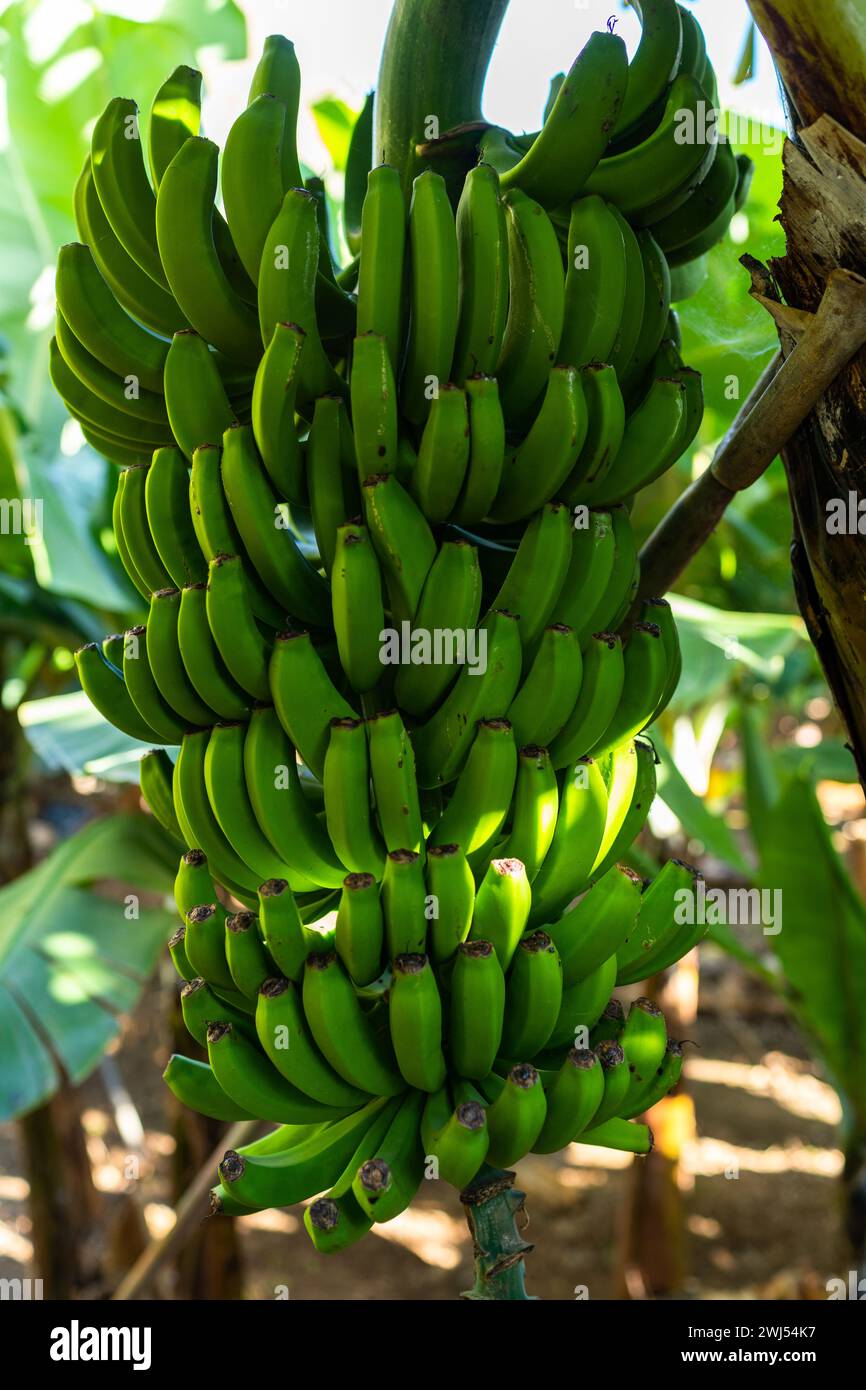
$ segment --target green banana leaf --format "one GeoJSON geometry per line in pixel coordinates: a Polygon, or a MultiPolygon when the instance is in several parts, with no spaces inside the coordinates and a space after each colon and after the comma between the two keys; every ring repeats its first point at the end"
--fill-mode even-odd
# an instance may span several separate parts
{"type": "Polygon", "coordinates": [[[866,963],[866,908],[847,874],[834,845],[812,785],[802,775],[789,780],[765,820],[759,880],[761,888],[782,890],[782,930],[770,939],[784,972],[796,1014],[819,1048],[829,1072],[844,1095],[861,1132],[866,1126],[866,963]]]}
{"type": "Polygon", "coordinates": [[[78,1084],[94,1069],[119,1029],[120,1015],[133,1008],[173,925],[174,913],[164,908],[138,907],[123,897],[117,881],[134,884],[136,892],[170,893],[176,866],[176,852],[167,836],[152,818],[120,815],[94,821],[58,846],[41,864],[0,890],[0,1122],[9,1120],[46,1101],[57,1089],[63,1076],[78,1084]],[[110,895],[91,887],[112,883],[110,895]]]}
{"type": "Polygon", "coordinates": [[[735,867],[743,874],[750,875],[751,870],[721,812],[714,814],[702,799],[693,792],[677,767],[657,728],[653,726],[649,732],[659,760],[657,771],[657,795],[676,816],[686,833],[692,838],[700,841],[711,854],[735,867]]]}
{"type": "Polygon", "coordinates": [[[675,697],[676,709],[686,709],[712,702],[745,672],[770,686],[776,686],[785,676],[786,664],[794,657],[810,651],[804,623],[800,617],[786,614],[727,611],[679,594],[672,594],[669,599],[677,622],[683,656],[683,672],[675,697]]]}
{"type": "Polygon", "coordinates": [[[311,104],[311,110],[320,136],[329,154],[334,170],[340,172],[346,169],[352,135],[359,113],[353,110],[339,98],[332,96],[326,96],[311,104]]]}

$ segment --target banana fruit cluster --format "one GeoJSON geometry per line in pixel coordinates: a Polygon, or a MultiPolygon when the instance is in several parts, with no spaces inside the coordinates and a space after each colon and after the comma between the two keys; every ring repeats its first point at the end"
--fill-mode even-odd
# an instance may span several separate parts
{"type": "Polygon", "coordinates": [[[677,1082],[683,1052],[647,999],[624,1011],[612,993],[680,959],[704,930],[677,924],[673,906],[696,872],[673,860],[647,886],[620,863],[646,819],[655,791],[655,752],[643,733],[670,701],[680,673],[679,639],[668,602],[650,598],[633,617],[639,570],[630,503],[689,447],[702,417],[701,377],[681,361],[670,274],[724,232],[742,183],[725,142],[696,146],[674,140],[675,113],[715,94],[698,25],[675,3],[644,4],[644,37],[630,68],[620,39],[596,34],[562,83],[536,139],[488,129],[456,199],[432,166],[415,178],[408,210],[396,169],[371,167],[356,260],[338,270],[321,183],[303,177],[294,139],[301,80],[292,44],[270,38],[223,152],[199,133],[200,74],[179,67],[155,97],[144,147],[134,102],[114,99],[99,119],[74,198],[81,241],[60,252],[51,377],[89,442],[120,468],[112,515],[118,555],[147,608],[147,622],[76,653],[80,683],[107,720],[152,748],[141,760],[141,792],[156,818],[185,846],[174,890],[182,923],[170,941],[187,1028],[209,1061],[172,1057],[165,1081],[186,1104],[218,1120],[262,1119],[276,1128],[221,1162],[215,1206],[235,1214],[317,1197],[304,1216],[317,1249],[338,1250],[405,1208],[426,1174],[464,1187],[485,1162],[500,1166],[580,1140],[645,1153],[652,1137],[636,1118],[677,1082]]]}

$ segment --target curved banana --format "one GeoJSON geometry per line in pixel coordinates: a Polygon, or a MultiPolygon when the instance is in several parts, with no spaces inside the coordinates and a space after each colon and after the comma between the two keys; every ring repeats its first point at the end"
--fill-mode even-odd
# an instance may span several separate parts
{"type": "Polygon", "coordinates": [[[361,239],[357,294],[357,332],[359,336],[371,332],[381,335],[386,340],[392,371],[395,377],[399,371],[402,352],[405,309],[404,266],[407,220],[399,172],[391,166],[379,165],[369,171],[361,221],[361,239]]]}
{"type": "Polygon", "coordinates": [[[370,475],[396,472],[398,459],[398,425],[397,392],[387,341],[384,335],[368,332],[354,339],[350,388],[353,432],[359,479],[362,484],[370,475]]]}
{"type": "Polygon", "coordinates": [[[139,780],[142,797],[156,820],[176,839],[182,843],[183,837],[174,811],[172,787],[173,764],[163,748],[149,750],[142,755],[139,764],[139,780]]]}
{"type": "Polygon", "coordinates": [[[410,655],[416,659],[400,663],[394,685],[394,694],[399,706],[418,718],[422,718],[441,702],[460,670],[460,656],[468,657],[467,642],[478,622],[482,593],[482,576],[476,547],[461,539],[446,539],[441,544],[425,579],[413,621],[410,655]],[[440,651],[435,645],[437,634],[443,638],[440,651]]]}
{"type": "Polygon", "coordinates": [[[466,378],[464,383],[469,413],[469,457],[462,488],[452,515],[452,522],[467,525],[482,520],[488,515],[498,492],[505,460],[505,424],[496,377],[481,375],[473,375],[466,378]]]}
{"type": "Polygon", "coordinates": [[[590,751],[595,758],[628,741],[641,731],[653,717],[667,683],[668,665],[660,628],[654,623],[639,623],[633,625],[624,654],[624,680],[621,698],[602,736],[590,751]]]}
{"type": "Polygon", "coordinates": [[[463,942],[457,949],[450,985],[451,1005],[449,1043],[453,1065],[459,1075],[480,1079],[487,1076],[499,1051],[504,1019],[505,995],[505,980],[501,964],[492,942],[477,939],[463,942]]]}
{"type": "Polygon", "coordinates": [[[556,496],[572,472],[583,448],[588,428],[588,411],[583,389],[582,373],[572,366],[554,366],[551,370],[541,406],[527,435],[513,454],[507,452],[497,495],[490,513],[492,521],[501,522],[517,521],[525,518],[556,496]]]}
{"type": "Polygon", "coordinates": [[[156,201],[146,172],[138,121],[138,107],[134,101],[123,98],[113,98],[95,124],[91,140],[91,166],[97,193],[106,217],[118,239],[132,259],[159,285],[168,290],[169,286],[158,249],[155,223],[156,201]]]}
{"type": "Polygon", "coordinates": [[[557,948],[547,931],[536,929],[523,937],[519,943],[507,977],[506,990],[505,1020],[500,1049],[506,1058],[533,1057],[544,1047],[557,1021],[561,1007],[563,987],[563,968],[557,948]]]}
{"type": "Polygon", "coordinates": [[[468,940],[484,940],[492,942],[504,973],[508,969],[522,934],[529,923],[532,894],[525,868],[521,861],[513,859],[493,859],[477,888],[472,924],[468,940]]]}
{"type": "Polygon", "coordinates": [[[264,246],[271,226],[280,210],[285,190],[282,166],[286,108],[272,92],[265,91],[250,102],[233,123],[227,136],[221,162],[221,187],[227,222],[240,259],[253,284],[257,284],[264,246]]]}
{"type": "Polygon", "coordinates": [[[79,243],[70,243],[60,248],[55,281],[57,300],[64,318],[75,336],[90,353],[107,368],[122,378],[137,381],[141,387],[156,393],[163,391],[163,369],[169,345],[164,338],[156,336],[134,320],[121,306],[100,273],[90,248],[79,243]]]}
{"type": "Polygon", "coordinates": [[[432,847],[456,843],[467,856],[483,857],[484,852],[493,845],[508,814],[517,774],[517,749],[512,725],[506,719],[480,720],[466,762],[451,792],[447,807],[428,838],[432,847]]]}
{"type": "Polygon", "coordinates": [[[381,566],[393,618],[399,622],[413,620],[425,581],[436,556],[437,547],[428,523],[412,498],[393,474],[377,473],[364,480],[362,489],[365,519],[381,566]]]}
{"type": "Polygon", "coordinates": [[[188,679],[199,698],[222,719],[227,720],[245,718],[250,698],[234,681],[223,661],[212,635],[207,615],[207,584],[201,583],[187,586],[182,590],[178,615],[177,634],[179,650],[188,679]]]}
{"type": "Polygon", "coordinates": [[[335,928],[335,949],[355,985],[368,985],[381,974],[384,937],[384,925],[378,884],[372,873],[349,873],[344,879],[335,928]]]}
{"type": "Polygon", "coordinates": [[[510,830],[507,838],[500,848],[500,855],[505,858],[515,858],[523,862],[530,882],[534,880],[544,861],[555,832],[559,800],[559,790],[548,749],[535,745],[528,745],[519,750],[516,786],[512,803],[510,830]]]}
{"type": "Polygon", "coordinates": [[[428,841],[426,866],[427,896],[431,909],[428,937],[430,958],[436,966],[444,965],[453,958],[458,947],[465,941],[470,929],[475,896],[475,882],[464,851],[458,844],[431,845],[428,841]]]}
{"type": "MultiPolygon", "coordinates": [[[[260,1118],[280,1124],[304,1124],[344,1117],[351,1108],[325,1106],[313,1100],[282,1078],[262,1052],[231,1023],[214,1020],[207,1029],[207,1047],[210,1064],[217,1081],[230,1097],[260,1118]]],[[[265,1157],[254,1161],[265,1164],[265,1157]]]]}
{"type": "Polygon", "coordinates": [[[165,403],[173,435],[187,459],[191,461],[195,450],[204,444],[218,444],[230,426],[238,422],[226,392],[214,357],[204,340],[193,330],[182,330],[174,335],[166,359],[164,370],[165,403]]]}
{"type": "Polygon", "coordinates": [[[400,849],[387,853],[381,891],[385,925],[386,955],[392,961],[399,955],[425,953],[426,945],[428,908],[424,875],[424,865],[420,853],[406,849],[400,849]]]}
{"type": "Polygon", "coordinates": [[[387,710],[368,717],[366,724],[369,743],[370,768],[378,822],[387,850],[409,849],[419,853],[424,847],[424,832],[415,769],[415,761],[412,745],[398,710],[387,710]]]}
{"type": "Polygon", "coordinates": [[[222,1122],[231,1123],[256,1118],[231,1100],[218,1084],[208,1063],[194,1060],[178,1054],[172,1054],[163,1073],[163,1079],[173,1094],[183,1105],[197,1113],[222,1122]]]}
{"type": "Polygon", "coordinates": [[[396,1095],[406,1086],[397,1069],[390,1042],[375,1025],[374,1016],[363,1011],[349,978],[336,953],[310,955],[305,966],[303,985],[303,1003],[306,1019],[318,1047],[332,1067],[345,1081],[371,1094],[384,1097],[396,1095]]]}
{"type": "Polygon", "coordinates": [[[309,633],[287,631],[276,635],[268,673],[273,704],[280,722],[306,765],[318,780],[322,778],[332,719],[356,719],[357,715],[333,684],[313,644],[309,633]]]}
{"type": "Polygon", "coordinates": [[[349,1085],[338,1076],[324,1059],[313,1041],[305,1018],[299,990],[291,981],[279,976],[273,976],[264,980],[257,992],[255,1027],[258,1038],[264,1052],[278,1072],[294,1086],[322,1104],[338,1106],[363,1106],[368,1099],[364,1091],[349,1085]]]}
{"type": "Polygon", "coordinates": [[[148,154],[153,187],[157,189],[165,170],[181,146],[191,136],[198,135],[200,128],[202,73],[186,65],[179,65],[158,89],[151,105],[148,122],[148,154]]]}
{"type": "Polygon", "coordinates": [[[614,139],[627,135],[646,115],[663,95],[671,82],[682,71],[683,29],[681,22],[681,7],[673,0],[640,0],[635,6],[641,19],[642,33],[638,48],[628,68],[627,88],[613,135],[614,139]]]}
{"type": "Polygon", "coordinates": [[[176,300],[194,328],[233,362],[255,366],[261,353],[261,342],[255,312],[242,298],[228,278],[214,242],[215,215],[214,202],[217,186],[218,147],[212,142],[197,136],[185,140],[164,172],[156,198],[156,234],[164,272],[176,300]]]}
{"type": "Polygon", "coordinates": [[[456,506],[469,464],[469,419],[466,393],[459,387],[446,382],[433,399],[421,436],[416,463],[411,477],[411,490],[421,510],[433,526],[445,522],[456,506]]]}
{"type": "Polygon", "coordinates": [[[516,615],[519,634],[524,651],[531,652],[549,621],[565,581],[572,555],[572,517],[568,509],[556,501],[546,503],[526,526],[506,577],[491,605],[491,611],[501,610],[516,615]]]}
{"type": "Polygon", "coordinates": [[[537,1070],[528,1063],[521,1063],[512,1067],[500,1092],[487,1111],[487,1122],[490,1139],[487,1161],[494,1166],[508,1168],[529,1152],[537,1142],[546,1118],[547,1104],[543,1087],[537,1070]]]}
{"type": "Polygon", "coordinates": [[[503,198],[508,233],[510,301],[501,354],[496,370],[506,423],[511,427],[524,424],[532,415],[557,360],[564,319],[565,285],[561,254],[554,226],[540,204],[518,189],[512,189],[503,198]]]}
{"type": "Polygon", "coordinates": [[[395,957],[393,964],[393,977],[388,1000],[390,1036],[399,1069],[408,1085],[429,1093],[436,1091],[444,1084],[447,1070],[441,1044],[442,1032],[442,1005],[434,973],[427,955],[403,954],[395,957]]]}
{"type": "Polygon", "coordinates": [[[145,505],[147,521],[156,550],[174,585],[179,589],[190,583],[205,581],[208,567],[200,550],[190,515],[189,498],[189,473],[186,462],[180,450],[172,446],[154,450],[152,462],[147,471],[145,483],[145,505]]]}
{"type": "Polygon", "coordinates": [[[608,362],[618,335],[626,300],[626,250],[622,226],[614,211],[598,195],[587,195],[572,204],[567,237],[564,320],[557,361],[570,366],[608,362]]]}
{"type": "Polygon", "coordinates": [[[608,145],[630,85],[630,72],[624,41],[611,32],[593,34],[575,61],[561,85],[541,131],[519,163],[502,175],[502,189],[519,188],[548,207],[557,207],[569,202],[583,187],[608,145]]]}
{"type": "Polygon", "coordinates": [[[591,1122],[601,1101],[604,1090],[604,1072],[596,1054],[585,1048],[574,1047],[570,1049],[552,1084],[546,1091],[547,1109],[544,1124],[533,1146],[533,1152],[545,1154],[557,1152],[575,1139],[591,1122]]]}
{"type": "Polygon", "coordinates": [[[615,865],[595,883],[580,901],[547,930],[558,951],[562,964],[563,984],[567,988],[592,974],[621,947],[634,927],[640,909],[641,881],[623,865],[615,865]]]}
{"type": "Polygon", "coordinates": [[[268,676],[271,645],[258,626],[250,603],[241,560],[237,555],[219,555],[209,564],[206,597],[207,621],[217,649],[226,669],[239,688],[255,699],[267,701],[271,696],[268,676]]]}
{"type": "Polygon", "coordinates": [[[293,43],[280,33],[265,38],[260,60],[255,69],[248,95],[248,103],[252,104],[263,94],[272,93],[285,109],[285,120],[282,147],[282,179],[284,188],[299,187],[303,183],[297,153],[297,124],[301,87],[301,74],[293,43]]]}
{"type": "Polygon", "coordinates": [[[587,887],[605,831],[608,803],[608,794],[598,762],[580,760],[566,771],[561,791],[556,830],[543,864],[532,885],[532,898],[527,925],[534,926],[554,922],[574,898],[587,887]]]}
{"type": "Polygon", "coordinates": [[[373,873],[377,878],[381,877],[386,851],[375,827],[370,804],[370,759],[365,721],[351,718],[336,718],[331,721],[329,740],[324,760],[323,776],[326,822],[329,837],[336,853],[350,873],[373,873]]]}
{"type": "Polygon", "coordinates": [[[508,713],[518,745],[532,744],[547,747],[560,732],[574,709],[582,685],[583,665],[580,644],[574,631],[563,623],[546,627],[541,636],[536,653],[508,713]]]}
{"type": "Polygon", "coordinates": [[[171,708],[160,692],[154,677],[147,650],[145,625],[129,628],[124,635],[123,654],[123,680],[133,703],[144,721],[161,734],[161,741],[180,744],[187,726],[186,721],[171,708]]]}
{"type": "Polygon", "coordinates": [[[585,757],[603,736],[612,719],[622,695],[625,680],[624,657],[621,639],[616,634],[598,631],[591,638],[583,657],[583,676],[579,694],[574,709],[550,747],[551,762],[557,771],[585,757]]]}
{"type": "Polygon", "coordinates": [[[371,691],[382,678],[381,642],[385,622],[382,592],[382,579],[378,561],[366,526],[345,522],[338,527],[331,579],[331,595],[333,619],[341,665],[353,689],[360,693],[371,691]]]}
{"type": "Polygon", "coordinates": [[[492,375],[498,363],[507,318],[509,293],[507,232],[497,173],[491,166],[481,163],[466,174],[457,208],[456,225],[458,248],[458,325],[451,373],[452,381],[462,386],[468,377],[492,375]]]}
{"type": "Polygon", "coordinates": [[[302,329],[293,324],[278,323],[257,368],[251,402],[252,427],[258,448],[272,483],[279,496],[295,503],[302,503],[305,494],[303,457],[295,420],[295,410],[300,364],[306,337],[302,329]]]}
{"type": "Polygon", "coordinates": [[[187,675],[181,654],[178,637],[178,625],[182,593],[176,589],[156,590],[151,596],[146,633],[147,658],[158,690],[169,708],[175,711],[188,727],[207,727],[216,722],[217,713],[201,700],[187,675]]]}
{"type": "Polygon", "coordinates": [[[419,426],[425,422],[434,394],[449,381],[458,325],[458,254],[455,222],[444,179],[427,169],[414,180],[409,215],[410,269],[410,322],[400,388],[401,413],[414,425],[419,426]]]}
{"type": "Polygon", "coordinates": [[[128,735],[149,745],[174,744],[176,740],[173,734],[164,735],[157,731],[141,716],[126,687],[121,673],[105,659],[97,643],[90,643],[78,649],[74,654],[76,669],[82,688],[98,712],[112,725],[128,735]]]}

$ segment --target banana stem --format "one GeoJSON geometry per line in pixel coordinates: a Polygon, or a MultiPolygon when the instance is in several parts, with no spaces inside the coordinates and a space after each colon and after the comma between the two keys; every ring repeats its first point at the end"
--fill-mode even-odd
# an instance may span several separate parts
{"type": "Polygon", "coordinates": [[[517,1222],[518,1217],[525,1212],[525,1194],[513,1187],[516,1174],[484,1165],[472,1183],[460,1194],[473,1242],[475,1284],[461,1296],[468,1299],[485,1301],[530,1300],[525,1290],[524,1256],[535,1247],[523,1240],[517,1222]]]}
{"type": "Polygon", "coordinates": [[[382,54],[375,98],[374,163],[385,162],[399,169],[407,201],[413,179],[422,166],[415,147],[458,124],[481,119],[481,92],[496,39],[509,0],[395,0],[382,54]]]}

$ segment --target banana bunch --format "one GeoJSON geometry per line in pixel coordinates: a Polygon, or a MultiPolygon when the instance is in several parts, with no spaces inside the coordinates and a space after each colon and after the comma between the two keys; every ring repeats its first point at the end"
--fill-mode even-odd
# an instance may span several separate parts
{"type": "MultiPolygon", "coordinates": [[[[638,999],[625,1018],[612,989],[644,979],[689,951],[703,930],[678,924],[674,909],[696,872],[673,860],[646,886],[622,865],[655,797],[656,755],[645,732],[671,700],[681,669],[677,628],[665,599],[636,603],[639,568],[631,501],[689,448],[703,414],[701,376],[682,363],[670,272],[723,230],[714,171],[729,167],[727,147],[681,144],[671,135],[677,112],[713,95],[714,79],[695,20],[673,2],[643,4],[644,38],[630,68],[618,37],[595,35],[562,83],[536,139],[486,132],[454,206],[434,167],[416,177],[407,209],[397,170],[371,166],[353,262],[340,269],[329,204],[296,155],[300,75],[292,44],[270,37],[223,152],[199,133],[200,73],[179,67],[155,96],[143,141],[134,102],[113,100],[99,119],[74,198],[81,241],[60,252],[51,378],[88,441],[119,467],[112,519],[119,558],[142,600],[144,622],[75,654],[81,686],[108,721],[151,747],[141,760],[141,793],[157,820],[185,847],[174,886],[181,923],[170,942],[187,1029],[208,1060],[172,1057],[164,1078],[183,1103],[219,1120],[259,1118],[275,1128],[221,1162],[213,1202],[233,1214],[317,1198],[303,1219],[317,1249],[338,1250],[405,1208],[426,1175],[464,1187],[485,1162],[500,1166],[580,1140],[645,1153],[652,1138],[638,1117],[677,1082],[683,1056],[655,1005],[638,999]]],[[[362,127],[351,158],[371,163],[362,127]]]]}

